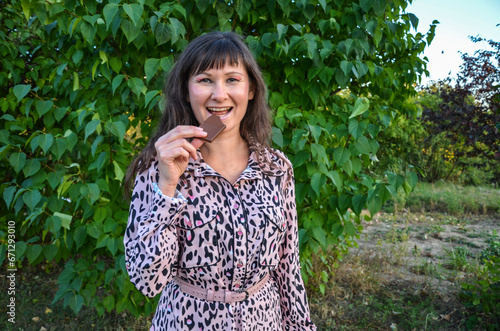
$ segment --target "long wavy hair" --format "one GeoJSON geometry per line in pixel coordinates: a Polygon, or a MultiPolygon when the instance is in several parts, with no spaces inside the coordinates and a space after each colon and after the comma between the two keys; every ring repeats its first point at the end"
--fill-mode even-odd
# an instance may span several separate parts
{"type": "Polygon", "coordinates": [[[248,143],[255,142],[263,148],[269,147],[270,139],[272,132],[270,110],[267,101],[267,89],[259,66],[240,35],[233,32],[211,32],[198,37],[188,44],[187,48],[182,52],[167,78],[163,93],[165,99],[163,112],[155,133],[146,146],[128,167],[125,179],[125,195],[130,191],[136,174],[146,171],[154,160],[156,156],[155,142],[162,136],[179,125],[199,125],[188,101],[188,84],[189,78],[207,70],[223,68],[226,64],[233,65],[242,65],[247,71],[250,81],[250,86],[254,93],[253,99],[249,100],[247,111],[240,124],[240,134],[248,143]]]}

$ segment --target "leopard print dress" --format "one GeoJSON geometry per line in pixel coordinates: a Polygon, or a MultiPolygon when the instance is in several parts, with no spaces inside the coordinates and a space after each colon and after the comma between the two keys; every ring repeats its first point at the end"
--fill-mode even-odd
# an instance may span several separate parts
{"type": "Polygon", "coordinates": [[[248,165],[235,183],[231,183],[205,164],[198,150],[198,160],[191,159],[186,170],[179,180],[176,197],[172,198],[163,195],[156,184],[158,179],[157,162],[153,162],[149,170],[137,176],[131,202],[129,220],[124,239],[127,269],[132,283],[145,295],[152,297],[162,292],[150,330],[232,330],[236,331],[265,330],[317,330],[310,319],[306,292],[300,273],[297,220],[292,165],[281,151],[270,149],[257,149],[252,147],[248,165]],[[233,303],[216,302],[200,299],[181,292],[180,287],[173,278],[176,276],[204,289],[240,291],[250,287],[263,278],[269,272],[271,277],[264,287],[244,301],[233,303]]]}

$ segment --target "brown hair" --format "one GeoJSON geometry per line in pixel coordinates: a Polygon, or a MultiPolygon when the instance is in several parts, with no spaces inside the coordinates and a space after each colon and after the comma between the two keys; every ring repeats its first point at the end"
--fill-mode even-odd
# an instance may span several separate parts
{"type": "Polygon", "coordinates": [[[267,90],[259,67],[248,47],[244,43],[242,37],[233,32],[212,32],[198,37],[189,43],[178,59],[168,77],[163,93],[165,99],[163,112],[155,133],[146,146],[128,167],[125,179],[125,194],[127,194],[132,186],[135,175],[147,170],[156,156],[155,143],[161,136],[180,125],[199,125],[187,100],[188,92],[188,78],[207,70],[214,68],[218,69],[224,67],[227,61],[229,65],[243,65],[247,71],[254,94],[253,100],[249,100],[247,111],[240,125],[240,134],[249,143],[252,139],[263,147],[268,147],[271,135],[270,110],[266,100],[267,90]]]}

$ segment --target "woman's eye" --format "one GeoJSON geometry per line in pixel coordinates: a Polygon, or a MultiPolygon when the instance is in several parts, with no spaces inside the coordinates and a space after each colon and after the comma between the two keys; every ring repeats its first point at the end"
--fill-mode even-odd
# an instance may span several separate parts
{"type": "Polygon", "coordinates": [[[202,78],[204,79],[200,79],[199,82],[204,83],[210,83],[211,82],[210,79],[206,78],[202,78]]]}
{"type": "Polygon", "coordinates": [[[230,78],[229,77],[228,82],[231,83],[239,82],[239,79],[235,78],[230,78]]]}

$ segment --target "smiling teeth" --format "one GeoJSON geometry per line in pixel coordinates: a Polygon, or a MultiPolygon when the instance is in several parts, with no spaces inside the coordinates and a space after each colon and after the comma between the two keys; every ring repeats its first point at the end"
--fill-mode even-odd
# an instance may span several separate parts
{"type": "Polygon", "coordinates": [[[214,112],[223,112],[228,111],[233,107],[226,107],[224,108],[207,108],[209,111],[214,112]]]}

